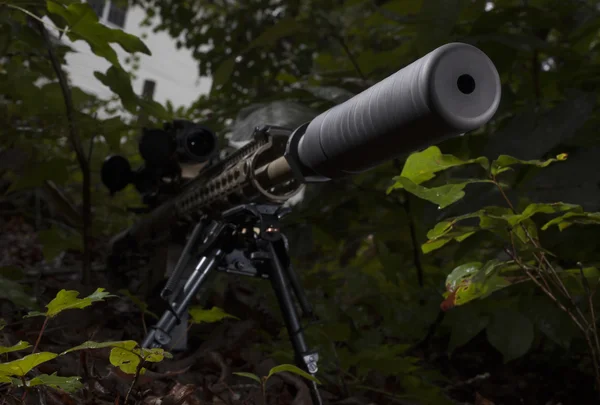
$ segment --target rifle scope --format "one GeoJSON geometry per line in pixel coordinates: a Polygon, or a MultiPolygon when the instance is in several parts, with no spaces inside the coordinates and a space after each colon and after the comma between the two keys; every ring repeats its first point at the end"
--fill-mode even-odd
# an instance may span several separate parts
{"type": "Polygon", "coordinates": [[[285,155],[256,170],[257,179],[266,186],[277,184],[293,177],[304,182],[324,181],[363,172],[397,156],[417,150],[481,127],[491,119],[498,108],[501,96],[501,86],[498,73],[492,61],[479,48],[463,43],[449,43],[438,48],[345,102],[324,112],[308,123],[298,128],[290,137],[285,155]]]}
{"type": "Polygon", "coordinates": [[[178,162],[185,163],[201,163],[207,161],[214,155],[217,150],[217,140],[216,136],[212,131],[205,127],[185,120],[176,120],[171,123],[166,124],[164,130],[154,129],[144,129],[142,136],[139,143],[139,150],[140,154],[147,164],[159,166],[165,164],[175,156],[178,162]]]}

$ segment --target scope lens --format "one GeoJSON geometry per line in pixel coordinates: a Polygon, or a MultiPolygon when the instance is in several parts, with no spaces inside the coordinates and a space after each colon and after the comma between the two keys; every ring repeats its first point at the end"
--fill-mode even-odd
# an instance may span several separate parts
{"type": "Polygon", "coordinates": [[[211,133],[207,131],[203,130],[198,130],[187,135],[185,142],[186,148],[191,155],[195,158],[199,160],[203,160],[213,153],[216,148],[216,140],[215,136],[211,133]]]}
{"type": "Polygon", "coordinates": [[[131,170],[131,167],[127,159],[118,155],[114,155],[108,157],[103,163],[101,169],[101,179],[104,185],[108,188],[111,193],[114,193],[123,190],[132,180],[133,174],[131,170]]]}

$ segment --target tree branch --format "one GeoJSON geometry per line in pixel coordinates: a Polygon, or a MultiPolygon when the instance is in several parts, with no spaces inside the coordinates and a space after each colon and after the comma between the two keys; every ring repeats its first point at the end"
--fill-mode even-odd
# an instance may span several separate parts
{"type": "Polygon", "coordinates": [[[69,141],[76,155],[83,179],[82,184],[82,190],[83,210],[82,217],[83,221],[82,230],[83,243],[84,247],[82,268],[81,271],[81,281],[84,286],[88,286],[90,282],[91,270],[91,251],[90,247],[91,221],[91,179],[89,163],[82,146],[81,140],[78,134],[71,94],[68,83],[57,56],[54,50],[53,45],[47,30],[43,23],[38,20],[33,20],[37,25],[40,33],[46,45],[49,58],[57,76],[64,100],[69,132],[68,135],[69,141]]]}

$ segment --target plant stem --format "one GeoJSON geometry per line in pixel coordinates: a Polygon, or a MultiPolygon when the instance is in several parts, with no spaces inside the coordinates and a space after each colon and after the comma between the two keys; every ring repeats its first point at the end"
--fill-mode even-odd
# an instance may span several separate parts
{"type": "Polygon", "coordinates": [[[49,318],[47,317],[45,317],[45,318],[37,338],[35,345],[33,349],[32,354],[35,353],[38,348],[42,336],[45,330],[48,323],[49,318]]]}
{"type": "Polygon", "coordinates": [[[124,401],[124,405],[127,405],[130,396],[133,390],[133,389],[137,382],[141,373],[141,369],[142,369],[145,362],[142,358],[136,369],[136,373],[132,382],[129,388],[125,398],[124,401]]]}
{"type": "Polygon", "coordinates": [[[68,83],[57,56],[54,51],[53,46],[46,29],[43,23],[36,19],[39,31],[46,44],[49,58],[57,76],[62,93],[68,122],[69,134],[69,140],[77,158],[82,175],[82,192],[83,212],[82,214],[83,260],[81,272],[81,281],[84,286],[89,286],[91,275],[91,205],[91,175],[88,160],[83,149],[81,141],[75,121],[75,114],[71,94],[68,83]]]}

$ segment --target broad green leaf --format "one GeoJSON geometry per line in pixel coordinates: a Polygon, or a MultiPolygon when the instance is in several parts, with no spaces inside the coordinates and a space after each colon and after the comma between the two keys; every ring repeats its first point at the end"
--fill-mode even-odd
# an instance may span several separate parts
{"type": "Polygon", "coordinates": [[[252,373],[242,372],[233,372],[232,374],[240,376],[249,378],[261,384],[261,379],[256,375],[252,373]]]}
{"type": "Polygon", "coordinates": [[[314,382],[321,384],[317,378],[303,370],[294,365],[288,364],[284,364],[272,368],[267,376],[267,379],[276,374],[282,372],[288,372],[296,374],[314,382]]]}
{"type": "Polygon", "coordinates": [[[172,355],[168,352],[161,348],[144,348],[140,349],[134,349],[133,351],[141,356],[145,361],[157,363],[162,361],[166,358],[172,358],[172,355]]]}
{"type": "Polygon", "coordinates": [[[507,155],[503,155],[499,156],[496,160],[492,162],[491,167],[491,174],[494,176],[511,169],[510,166],[519,164],[524,165],[531,165],[542,168],[547,166],[554,162],[563,161],[567,159],[567,154],[563,154],[558,155],[555,159],[549,159],[545,161],[537,160],[521,160],[507,155]]]}
{"type": "Polygon", "coordinates": [[[31,294],[26,292],[23,288],[22,285],[14,281],[1,277],[0,278],[0,299],[5,299],[13,303],[17,306],[27,309],[33,310],[38,308],[36,300],[31,294]]]}
{"type": "Polygon", "coordinates": [[[37,353],[28,355],[20,359],[5,363],[0,363],[0,374],[11,376],[22,377],[34,368],[41,364],[56,358],[58,355],[54,353],[46,352],[37,353]]]}
{"type": "MultiPolygon", "coordinates": [[[[111,350],[109,358],[110,363],[114,366],[119,368],[122,371],[128,374],[136,374],[139,365],[142,359],[141,359],[140,355],[134,352],[133,350],[137,345],[136,341],[131,344],[121,347],[115,347],[111,350]]],[[[142,368],[140,370],[140,374],[144,373],[146,369],[142,368]]]]}
{"type": "Polygon", "coordinates": [[[448,291],[455,291],[458,287],[461,282],[466,278],[470,277],[480,271],[484,263],[478,262],[472,262],[463,264],[457,267],[447,276],[445,284],[448,291]]]}
{"type": "Polygon", "coordinates": [[[112,347],[129,348],[133,348],[137,346],[137,342],[130,340],[124,341],[117,341],[101,342],[87,341],[79,345],[69,349],[61,353],[61,355],[71,352],[80,350],[97,349],[112,347]]]}
{"type": "Polygon", "coordinates": [[[94,76],[101,82],[119,96],[124,107],[131,113],[136,113],[136,110],[138,102],[138,98],[132,87],[130,77],[122,68],[115,66],[111,66],[104,74],[94,70],[94,76]]]}
{"type": "Polygon", "coordinates": [[[402,177],[398,177],[395,184],[391,189],[400,188],[395,186],[398,184],[407,191],[422,199],[432,202],[442,209],[458,201],[463,198],[465,194],[464,189],[468,184],[474,183],[489,182],[488,180],[469,180],[455,184],[449,184],[437,187],[427,188],[416,184],[408,178],[402,177]]]}
{"type": "Polygon", "coordinates": [[[542,226],[541,230],[547,230],[550,226],[556,225],[561,232],[563,230],[574,224],[587,225],[596,225],[600,224],[600,213],[598,212],[593,213],[581,212],[569,212],[564,215],[553,219],[542,226]]]}
{"type": "Polygon", "coordinates": [[[490,321],[490,317],[480,312],[477,307],[477,303],[460,307],[448,313],[449,321],[448,321],[451,325],[451,333],[448,348],[449,352],[453,352],[457,348],[467,343],[487,327],[490,321]]]}
{"type": "Polygon", "coordinates": [[[37,312],[28,314],[28,316],[38,316],[43,315],[49,317],[54,317],[64,310],[73,309],[82,309],[88,307],[94,302],[102,301],[106,298],[115,296],[107,292],[104,292],[104,288],[98,288],[96,291],[87,297],[83,298],[77,298],[80,292],[73,290],[61,290],[53,300],[46,305],[47,310],[46,313],[41,313],[37,312]]]}
{"type": "Polygon", "coordinates": [[[220,86],[224,85],[228,82],[230,77],[233,72],[235,65],[235,58],[231,57],[224,60],[213,73],[212,79],[212,83],[211,92],[212,93],[220,86]]]}
{"type": "Polygon", "coordinates": [[[449,274],[446,280],[446,285],[447,291],[444,295],[447,300],[447,305],[452,306],[459,306],[476,299],[481,299],[486,297],[494,292],[509,286],[518,281],[525,280],[514,277],[510,278],[504,275],[519,270],[519,266],[511,262],[503,262],[493,259],[484,264],[478,262],[468,263],[457,267],[449,274]]]}
{"type": "Polygon", "coordinates": [[[0,346],[0,354],[17,351],[23,350],[32,346],[27,342],[23,341],[19,341],[18,343],[12,346],[8,347],[0,346]]]}
{"type": "Polygon", "coordinates": [[[12,378],[8,376],[0,374],[0,383],[9,383],[9,384],[13,382],[12,378]]]}
{"type": "Polygon", "coordinates": [[[73,393],[84,387],[80,381],[81,377],[65,377],[57,376],[55,372],[52,375],[42,374],[26,382],[27,386],[32,387],[40,385],[48,386],[56,389],[60,389],[64,391],[73,393]]]}
{"type": "Polygon", "coordinates": [[[137,37],[118,29],[112,29],[99,22],[94,10],[86,3],[75,2],[70,4],[66,7],[58,2],[52,1],[47,1],[47,8],[49,12],[60,16],[67,22],[69,30],[68,35],[72,41],[83,40],[87,42],[95,54],[106,59],[115,67],[120,67],[117,55],[109,43],[115,43],[120,45],[122,49],[129,53],[140,52],[149,55],[151,54],[146,45],[137,37]]]}
{"type": "MultiPolygon", "coordinates": [[[[489,163],[487,158],[483,157],[467,160],[462,160],[450,154],[442,154],[440,150],[437,146],[432,146],[422,151],[411,154],[407,159],[400,175],[394,178],[394,181],[401,177],[407,178],[416,184],[420,184],[435,177],[435,173],[446,170],[450,168],[470,164],[480,164],[483,168],[487,170],[489,163]]],[[[402,188],[402,184],[397,187],[392,186],[392,188],[402,188]]]]}
{"type": "Polygon", "coordinates": [[[240,319],[236,317],[225,312],[220,308],[216,307],[212,307],[210,310],[206,310],[199,307],[193,307],[189,309],[189,313],[191,317],[191,323],[211,323],[218,322],[226,318],[240,319]]]}
{"type": "Polygon", "coordinates": [[[522,356],[529,350],[533,342],[534,336],[534,329],[531,321],[521,313],[511,308],[501,308],[494,312],[491,323],[487,328],[486,333],[490,344],[496,348],[503,356],[505,363],[522,356]]]}
{"type": "Polygon", "coordinates": [[[83,243],[81,235],[73,230],[67,231],[55,227],[50,229],[39,231],[38,236],[40,243],[42,244],[44,257],[46,261],[51,261],[61,253],[68,250],[72,250],[81,252],[83,249],[83,243]]]}
{"type": "Polygon", "coordinates": [[[582,207],[578,205],[559,202],[554,203],[533,203],[528,205],[521,214],[507,216],[508,223],[512,226],[520,223],[538,213],[549,214],[563,212],[578,212],[583,213],[582,207]]]}
{"type": "Polygon", "coordinates": [[[458,226],[453,228],[452,232],[447,232],[442,236],[426,241],[421,247],[422,251],[426,254],[438,249],[444,246],[448,243],[452,241],[462,242],[469,237],[475,234],[479,229],[474,227],[464,227],[458,226]]]}
{"type": "Polygon", "coordinates": [[[149,116],[155,117],[160,120],[167,121],[173,119],[172,115],[159,103],[153,100],[137,97],[137,103],[142,111],[149,116]]]}

